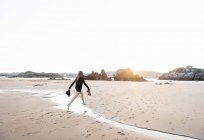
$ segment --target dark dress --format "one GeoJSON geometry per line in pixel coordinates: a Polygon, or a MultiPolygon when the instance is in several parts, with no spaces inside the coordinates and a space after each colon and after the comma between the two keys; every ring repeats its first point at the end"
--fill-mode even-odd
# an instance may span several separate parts
{"type": "Polygon", "coordinates": [[[83,83],[88,89],[89,90],[90,90],[89,87],[85,82],[84,78],[82,77],[80,77],[77,82],[77,77],[70,86],[69,89],[71,89],[71,88],[74,84],[76,81],[76,84],[75,88],[77,92],[81,92],[82,87],[83,83]]]}

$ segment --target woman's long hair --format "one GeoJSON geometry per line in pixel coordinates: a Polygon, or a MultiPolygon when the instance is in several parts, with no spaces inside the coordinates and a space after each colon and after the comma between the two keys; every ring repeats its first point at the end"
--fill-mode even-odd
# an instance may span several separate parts
{"type": "Polygon", "coordinates": [[[77,83],[80,78],[84,78],[83,72],[81,71],[79,71],[77,77],[76,76],[76,81],[77,83]]]}

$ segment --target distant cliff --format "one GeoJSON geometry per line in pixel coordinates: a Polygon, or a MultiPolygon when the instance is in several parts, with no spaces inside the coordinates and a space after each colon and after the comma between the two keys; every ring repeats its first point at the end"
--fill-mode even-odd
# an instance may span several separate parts
{"type": "Polygon", "coordinates": [[[116,75],[114,75],[114,80],[117,81],[145,81],[145,79],[137,74],[133,74],[135,73],[130,69],[120,69],[116,71],[116,75]]]}
{"type": "Polygon", "coordinates": [[[51,79],[60,78],[64,79],[63,78],[60,74],[56,73],[43,73],[45,72],[40,73],[29,71],[24,72],[20,73],[17,75],[11,77],[15,77],[30,78],[50,78],[51,79]]]}
{"type": "Polygon", "coordinates": [[[186,66],[188,67],[183,67],[177,68],[173,70],[168,73],[166,73],[159,77],[160,80],[184,80],[188,81],[188,80],[192,81],[190,80],[204,81],[204,69],[196,68],[191,67],[193,66],[186,66]]]}

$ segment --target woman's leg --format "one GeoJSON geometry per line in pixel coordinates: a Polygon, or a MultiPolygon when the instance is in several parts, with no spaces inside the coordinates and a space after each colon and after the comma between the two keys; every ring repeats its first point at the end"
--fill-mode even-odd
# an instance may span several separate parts
{"type": "Polygon", "coordinates": [[[81,98],[83,102],[83,105],[86,105],[84,99],[83,93],[81,91],[80,95],[81,93],[81,98]]]}
{"type": "Polygon", "coordinates": [[[69,107],[79,94],[79,92],[76,92],[74,97],[70,100],[69,104],[67,106],[69,111],[69,107]]]}

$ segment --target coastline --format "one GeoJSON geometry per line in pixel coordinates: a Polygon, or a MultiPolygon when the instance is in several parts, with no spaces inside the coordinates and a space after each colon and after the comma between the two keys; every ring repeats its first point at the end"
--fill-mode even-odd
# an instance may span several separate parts
{"type": "MultiPolygon", "coordinates": [[[[202,106],[203,95],[198,91],[203,90],[202,84],[196,85],[192,85],[192,83],[175,83],[168,85],[157,85],[153,82],[139,83],[141,82],[115,82],[93,81],[86,81],[91,86],[92,96],[90,97],[85,95],[85,99],[87,103],[87,107],[92,109],[95,112],[104,116],[108,119],[131,125],[157,130],[161,130],[175,134],[185,135],[203,139],[202,126],[204,120],[202,106]],[[180,105],[172,105],[170,101],[174,101],[174,103],[180,102],[181,98],[185,98],[185,102],[180,105]],[[177,94],[183,92],[188,93],[183,96],[183,95],[176,97],[177,94]],[[195,96],[192,93],[192,90],[196,92],[195,96]],[[169,97],[165,100],[161,100],[165,97],[169,97]],[[177,112],[183,110],[182,114],[177,112]],[[195,99],[192,101],[192,94],[195,99]],[[201,103],[198,109],[198,103],[201,103]],[[181,86],[184,91],[180,90],[181,86]],[[192,88],[190,92],[188,88],[192,88]],[[129,92],[124,92],[128,89],[129,92]],[[191,99],[190,103],[188,99],[191,99]],[[193,112],[193,114],[187,114],[193,112]],[[179,91],[176,90],[178,87],[179,91]],[[174,91],[174,93],[170,92],[174,91]]],[[[65,91],[71,81],[30,80],[10,80],[1,81],[1,89],[8,89],[12,88],[17,89],[21,89],[21,88],[29,90],[43,91],[42,93],[41,97],[29,97],[30,99],[38,98],[33,102],[40,105],[41,108],[46,101],[45,108],[37,111],[44,111],[53,110],[50,112],[55,112],[53,116],[61,119],[58,114],[67,114],[67,112],[52,108],[55,104],[47,102],[48,97],[47,92],[43,93],[44,91],[55,90],[56,92],[56,96],[64,96],[62,92],[58,92],[58,90],[65,91]],[[42,100],[42,103],[38,101],[36,100],[42,100]]],[[[154,139],[142,134],[115,127],[109,124],[101,122],[84,114],[71,113],[74,117],[79,117],[80,122],[85,118],[99,122],[104,125],[104,127],[111,126],[113,130],[122,130],[123,132],[114,133],[110,132],[113,136],[109,137],[109,131],[105,134],[98,133],[98,137],[90,135],[88,139],[95,139],[93,138],[102,139],[103,134],[104,135],[103,139],[114,139],[115,136],[122,135],[121,138],[115,138],[118,139],[136,139],[136,137],[140,139],[154,139]],[[122,133],[124,132],[128,132],[124,135],[122,133]]],[[[0,93],[1,97],[11,95],[11,98],[21,95],[23,96],[21,102],[27,102],[28,96],[26,92],[18,91],[13,90],[11,93],[6,93],[4,94],[0,93]]],[[[13,106],[15,111],[15,106],[11,99],[9,103],[6,97],[4,104],[1,101],[1,107],[5,104],[10,105],[12,102],[11,109],[13,106]]],[[[96,125],[88,124],[83,124],[87,129],[96,125]]],[[[78,135],[77,139],[87,139],[87,138],[78,135]]],[[[39,107],[33,106],[31,112],[39,107]]],[[[19,109],[22,109],[27,106],[27,103],[25,107],[19,105],[19,109]]],[[[0,134],[7,134],[2,129],[0,134]]],[[[33,92],[31,95],[37,96],[37,93],[33,92]]],[[[39,116],[35,116],[34,119],[39,119],[39,116]]],[[[3,116],[10,118],[12,115],[3,116]]],[[[50,121],[45,123],[50,125],[50,121]]],[[[9,128],[4,126],[0,128],[9,128]]],[[[75,137],[70,136],[73,140],[75,137]]],[[[1,111],[9,111],[4,109],[1,111]]],[[[40,135],[40,133],[32,135],[40,135]]],[[[75,92],[73,88],[72,93],[75,92]]],[[[69,120],[62,120],[67,122],[69,120]]]]}
{"type": "Polygon", "coordinates": [[[54,104],[49,102],[46,100],[39,97],[32,97],[28,95],[18,94],[12,93],[10,94],[6,93],[6,94],[0,93],[0,106],[5,109],[1,109],[0,114],[0,136],[2,140],[37,140],[58,140],[56,139],[64,140],[69,139],[76,140],[81,139],[79,140],[87,139],[91,140],[102,139],[111,139],[115,140],[132,139],[155,140],[157,138],[152,138],[141,134],[125,130],[98,121],[93,118],[81,114],[77,114],[72,112],[63,111],[58,109],[53,108],[54,104]]]}

